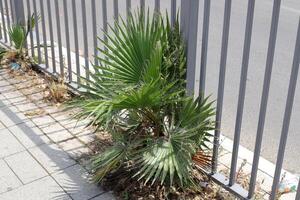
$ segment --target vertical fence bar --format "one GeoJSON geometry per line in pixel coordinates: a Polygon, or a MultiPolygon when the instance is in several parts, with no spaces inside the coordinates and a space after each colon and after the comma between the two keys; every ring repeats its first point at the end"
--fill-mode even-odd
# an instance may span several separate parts
{"type": "Polygon", "coordinates": [[[63,0],[64,16],[65,30],[66,44],[67,52],[68,74],[68,78],[69,82],[72,82],[72,70],[71,55],[70,42],[69,33],[70,35],[69,26],[69,16],[68,9],[67,0],[63,0]]]}
{"type": "Polygon", "coordinates": [[[242,66],[240,78],[240,84],[239,91],[238,104],[236,118],[234,137],[232,156],[231,163],[230,172],[229,185],[232,186],[235,182],[236,174],[237,162],[238,154],[240,139],[241,127],[243,112],[244,103],[246,87],[247,76],[249,61],[250,50],[252,33],[253,20],[254,16],[255,0],[249,0],[248,3],[246,25],[244,43],[243,55],[242,62],[242,66]]]}
{"type": "Polygon", "coordinates": [[[42,62],[41,55],[40,41],[39,30],[39,18],[37,10],[36,1],[37,0],[33,0],[33,5],[34,13],[35,23],[36,21],[35,25],[36,39],[37,45],[38,59],[38,63],[41,63],[42,62]]]}
{"type": "Polygon", "coordinates": [[[94,54],[94,65],[98,65],[98,58],[97,60],[98,53],[97,48],[98,44],[97,43],[97,29],[96,12],[96,5],[95,0],[93,0],[91,1],[92,11],[92,22],[93,38],[94,54]]]}
{"type": "MultiPolygon", "coordinates": [[[[14,7],[16,7],[12,4],[14,4],[14,0],[9,0],[10,4],[11,16],[12,23],[16,23],[17,21],[15,17],[16,16],[15,9],[14,7]]],[[[19,2],[21,1],[17,0],[19,4],[23,4],[23,1],[19,2]]]]}
{"type": "Polygon", "coordinates": [[[180,25],[182,32],[184,41],[186,42],[188,41],[189,29],[189,19],[190,15],[189,14],[190,4],[190,0],[186,0],[188,1],[181,1],[181,3],[180,8],[181,6],[180,15],[180,25]]]}
{"type": "Polygon", "coordinates": [[[89,79],[89,60],[88,55],[89,57],[88,52],[88,41],[87,28],[86,11],[86,5],[85,0],[82,0],[81,3],[82,9],[82,13],[83,33],[84,50],[85,64],[85,66],[86,78],[89,79]]]}
{"type": "Polygon", "coordinates": [[[202,34],[202,42],[201,51],[200,76],[200,80],[199,85],[200,83],[199,90],[199,95],[203,95],[204,97],[205,91],[205,82],[206,72],[207,56],[208,38],[209,28],[210,10],[210,0],[205,0],[204,3],[204,10],[202,34]]]}
{"type": "Polygon", "coordinates": [[[4,10],[3,3],[4,2],[0,1],[1,16],[2,22],[2,26],[4,37],[4,41],[7,42],[8,42],[7,34],[6,21],[5,23],[4,10]]]}
{"type": "Polygon", "coordinates": [[[171,23],[172,27],[174,27],[176,20],[177,16],[176,15],[176,9],[177,5],[176,4],[176,0],[171,0],[171,23]]]}
{"type": "Polygon", "coordinates": [[[159,13],[160,11],[160,0],[155,0],[155,6],[154,10],[155,8],[155,12],[159,13]]]}
{"type": "Polygon", "coordinates": [[[80,81],[80,66],[79,53],[79,49],[78,34],[77,19],[76,4],[76,0],[72,0],[72,10],[73,24],[74,40],[75,52],[76,68],[77,83],[79,87],[80,81]]]}
{"type": "Polygon", "coordinates": [[[131,0],[126,0],[126,8],[127,20],[129,16],[131,11],[131,0]]]}
{"type": "Polygon", "coordinates": [[[297,192],[295,200],[300,200],[300,177],[299,180],[299,184],[298,182],[297,192]]]}
{"type": "Polygon", "coordinates": [[[114,0],[113,4],[114,10],[114,18],[115,22],[114,20],[115,25],[115,29],[116,33],[118,33],[117,24],[119,19],[118,14],[119,16],[118,0],[114,0]]]}
{"type": "MultiPolygon", "coordinates": [[[[187,94],[192,95],[193,95],[194,91],[195,79],[196,59],[197,46],[197,42],[198,22],[199,1],[194,1],[196,0],[190,0],[185,2],[183,3],[188,5],[189,3],[188,8],[184,14],[188,16],[188,22],[187,20],[188,26],[187,24],[188,29],[187,38],[186,37],[187,45],[187,85],[186,83],[187,94]]],[[[186,29],[181,29],[184,30],[186,29]]]]}
{"type": "Polygon", "coordinates": [[[46,24],[44,10],[44,0],[40,0],[41,17],[42,25],[43,38],[44,54],[46,68],[49,68],[48,53],[47,41],[46,28],[46,24]]]}
{"type": "Polygon", "coordinates": [[[8,0],[4,0],[5,7],[5,11],[7,20],[7,25],[9,29],[11,26],[10,17],[10,13],[8,5],[8,0]]]}
{"type": "Polygon", "coordinates": [[[24,2],[23,1],[15,0],[10,0],[12,16],[13,23],[16,24],[18,23],[24,25],[25,23],[24,5],[24,2]]]}
{"type": "Polygon", "coordinates": [[[216,127],[215,131],[213,148],[212,167],[212,172],[215,173],[217,169],[218,159],[219,143],[220,133],[221,123],[222,113],[223,101],[224,91],[225,79],[226,69],[227,53],[228,45],[229,31],[230,23],[231,5],[232,1],[230,0],[226,0],[225,2],[224,19],[223,24],[222,43],[221,52],[220,69],[219,74],[218,93],[217,98],[216,119],[216,127]]]}
{"type": "Polygon", "coordinates": [[[103,25],[104,37],[104,41],[107,42],[107,37],[106,35],[108,30],[107,19],[107,4],[106,0],[102,0],[102,9],[103,25]]]}
{"type": "MultiPolygon", "coordinates": [[[[35,54],[34,49],[33,33],[31,30],[29,34],[30,40],[30,45],[31,55],[33,58],[35,54]]],[[[32,16],[30,2],[29,0],[26,1],[27,7],[28,17],[31,17],[32,16]]]]}
{"type": "Polygon", "coordinates": [[[51,0],[47,0],[47,8],[49,24],[49,31],[51,46],[52,65],[53,69],[53,73],[56,73],[56,63],[55,52],[54,39],[53,28],[52,15],[51,0]]]}
{"type": "MultiPolygon", "coordinates": [[[[0,37],[1,41],[3,38],[2,29],[3,31],[2,22],[0,25],[0,37]]],[[[1,5],[0,7],[0,13],[1,11],[1,5]]]]}
{"type": "Polygon", "coordinates": [[[140,0],[140,8],[142,12],[145,12],[145,0],[140,0]]]}
{"type": "Polygon", "coordinates": [[[289,128],[292,111],[294,100],[295,92],[297,81],[299,69],[300,59],[300,17],[299,19],[297,35],[297,36],[292,67],[290,78],[288,93],[287,97],[285,110],[282,129],[281,132],[280,142],[278,150],[276,166],[270,199],[273,200],[276,198],[278,187],[280,179],[283,162],[285,151],[287,139],[288,138],[289,128]]]}
{"type": "MultiPolygon", "coordinates": [[[[8,1],[6,0],[4,0],[5,7],[4,11],[5,10],[7,22],[7,31],[11,26],[9,12],[8,1]]],[[[9,36],[8,39],[11,44],[11,40],[9,36]]]]}
{"type": "Polygon", "coordinates": [[[118,6],[118,0],[114,0],[113,2],[114,12],[114,18],[115,22],[118,22],[119,9],[118,6]]]}
{"type": "Polygon", "coordinates": [[[60,76],[63,77],[64,77],[64,60],[62,50],[62,46],[61,33],[60,16],[58,0],[56,0],[54,1],[55,5],[56,20],[57,36],[58,44],[59,56],[60,72],[60,76]]]}
{"type": "Polygon", "coordinates": [[[258,125],[257,132],[254,154],[252,165],[251,178],[250,177],[249,193],[247,197],[252,198],[254,194],[258,167],[261,148],[263,133],[264,126],[268,100],[270,83],[272,71],[274,55],[276,43],[278,23],[279,19],[281,0],[274,0],[273,6],[272,17],[271,27],[269,41],[265,72],[264,79],[262,95],[260,109],[258,125]]]}

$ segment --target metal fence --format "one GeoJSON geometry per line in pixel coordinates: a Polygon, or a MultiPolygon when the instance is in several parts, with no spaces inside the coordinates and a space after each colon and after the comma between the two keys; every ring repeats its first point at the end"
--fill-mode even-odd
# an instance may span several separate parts
{"type": "MultiPolygon", "coordinates": [[[[0,0],[1,24],[0,38],[3,44],[10,44],[6,29],[16,22],[24,22],[27,15],[34,12],[34,18],[38,19],[40,13],[41,21],[30,34],[28,42],[31,56],[37,59],[42,68],[53,74],[67,77],[68,83],[80,82],[80,76],[85,74],[87,79],[91,63],[97,64],[97,59],[93,59],[92,55],[99,55],[95,47],[99,46],[97,39],[97,34],[106,39],[99,29],[107,33],[109,24],[120,15],[126,18],[129,12],[136,7],[144,8],[148,7],[156,11],[163,10],[168,10],[173,25],[176,18],[176,12],[179,8],[181,16],[180,20],[184,38],[187,44],[188,61],[187,80],[187,90],[191,93],[205,93],[209,34],[211,12],[211,0],[200,1],[196,0],[169,0],[163,1],[155,0],[151,1],[139,0],[117,0],[111,1],[101,0],[0,0]],[[202,20],[199,20],[199,3],[203,6],[202,20]],[[197,77],[197,68],[199,72],[199,85],[195,85],[197,77]],[[198,23],[203,32],[200,37],[198,23]],[[198,65],[196,61],[197,57],[201,57],[198,65]],[[201,45],[197,43],[199,35],[201,45]],[[201,52],[198,56],[197,50],[201,52]],[[40,46],[41,42],[45,45],[40,46]],[[50,48],[46,44],[50,44],[50,48]]],[[[216,127],[213,145],[213,160],[211,172],[211,177],[225,188],[243,199],[252,199],[254,194],[263,137],[274,57],[281,4],[281,0],[273,0],[273,6],[269,38],[258,122],[250,182],[248,191],[243,188],[236,183],[237,164],[241,134],[241,129],[246,91],[247,77],[255,7],[255,0],[248,0],[245,31],[242,53],[242,60],[235,125],[229,178],[217,172],[220,141],[223,103],[227,61],[228,43],[230,31],[232,0],[225,0],[223,23],[217,93],[216,114],[216,127]]],[[[300,59],[300,19],[298,28],[290,77],[282,128],[272,189],[270,199],[275,199],[281,174],[294,98],[300,59]]],[[[299,186],[296,199],[300,200],[300,188],[299,186]]]]}

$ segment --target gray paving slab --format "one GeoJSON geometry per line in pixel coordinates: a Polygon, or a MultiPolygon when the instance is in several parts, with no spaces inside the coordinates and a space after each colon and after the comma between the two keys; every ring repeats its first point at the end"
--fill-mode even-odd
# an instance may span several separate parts
{"type": "Polygon", "coordinates": [[[40,128],[46,127],[52,124],[56,123],[54,119],[52,119],[49,115],[45,115],[43,116],[39,116],[32,118],[32,120],[37,126],[42,127],[40,128]]]}
{"type": "Polygon", "coordinates": [[[49,125],[42,128],[43,132],[50,138],[51,138],[52,141],[57,142],[58,142],[70,139],[74,137],[63,127],[60,124],[56,123],[52,123],[54,124],[49,124],[49,125]]]}
{"type": "Polygon", "coordinates": [[[97,196],[98,195],[104,192],[103,191],[103,190],[95,185],[95,184],[89,182],[87,176],[87,172],[79,165],[74,165],[62,171],[60,171],[52,175],[54,179],[58,182],[60,186],[62,186],[65,191],[75,200],[87,200],[97,196]]]}
{"type": "Polygon", "coordinates": [[[39,180],[23,186],[9,192],[4,193],[0,195],[0,199],[3,200],[71,200],[71,199],[62,189],[51,177],[48,176],[39,180]]]}
{"type": "Polygon", "coordinates": [[[76,162],[71,158],[69,156],[66,152],[62,151],[56,144],[47,145],[49,144],[45,144],[28,150],[31,152],[31,153],[48,172],[48,173],[52,173],[66,168],[72,165],[76,164],[76,162]]]}
{"type": "Polygon", "coordinates": [[[22,123],[28,120],[28,118],[16,108],[12,106],[7,107],[6,105],[5,107],[1,107],[0,112],[0,118],[3,124],[8,127],[11,126],[22,123]]]}
{"type": "Polygon", "coordinates": [[[59,146],[73,158],[76,159],[80,158],[83,154],[88,154],[90,150],[82,143],[77,139],[76,138],[74,139],[68,140],[64,142],[59,143],[59,146]]]}
{"type": "Polygon", "coordinates": [[[13,189],[18,187],[22,185],[21,181],[18,178],[9,167],[2,158],[1,160],[0,158],[0,194],[5,192],[13,190],[13,189]]]}
{"type": "Polygon", "coordinates": [[[9,166],[20,179],[24,184],[26,184],[46,176],[48,175],[47,173],[37,161],[26,151],[25,151],[5,158],[5,160],[9,166]]]}
{"type": "Polygon", "coordinates": [[[1,131],[0,129],[0,138],[1,136],[0,145],[0,158],[1,158],[17,153],[25,150],[25,149],[17,139],[6,129],[2,129],[1,131]]]}
{"type": "Polygon", "coordinates": [[[0,121],[0,130],[6,128],[1,121],[1,118],[0,121]]]}
{"type": "Polygon", "coordinates": [[[19,139],[20,142],[27,148],[29,148],[46,143],[49,143],[50,141],[46,135],[37,127],[31,126],[27,124],[29,123],[24,123],[9,127],[9,129],[14,136],[19,139]]]}

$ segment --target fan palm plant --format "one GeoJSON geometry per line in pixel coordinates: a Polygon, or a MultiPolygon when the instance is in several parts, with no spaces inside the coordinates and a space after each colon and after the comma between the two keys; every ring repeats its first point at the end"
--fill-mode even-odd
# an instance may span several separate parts
{"type": "Polygon", "coordinates": [[[27,53],[27,49],[25,47],[26,41],[29,34],[33,29],[35,27],[36,21],[33,13],[32,15],[28,17],[26,25],[18,24],[13,24],[8,30],[8,34],[11,41],[13,45],[14,50],[2,50],[0,54],[0,58],[7,56],[9,60],[13,60],[17,58],[24,59],[27,53]]]}
{"type": "Polygon", "coordinates": [[[214,114],[211,102],[206,98],[200,101],[186,95],[185,91],[186,63],[185,47],[182,40],[178,23],[172,28],[167,17],[165,21],[162,16],[152,16],[139,13],[134,14],[125,22],[121,19],[114,28],[110,27],[112,34],[106,34],[108,41],[100,39],[104,46],[98,50],[104,55],[97,58],[100,64],[94,67],[94,71],[90,75],[91,79],[81,85],[87,90],[81,96],[68,104],[70,108],[81,108],[81,112],[75,117],[92,119],[90,125],[94,125],[99,129],[104,129],[111,134],[114,144],[104,152],[96,154],[92,159],[92,171],[96,182],[100,182],[110,172],[123,168],[133,173],[136,178],[145,182],[182,186],[189,186],[194,184],[192,172],[194,166],[193,157],[200,151],[204,151],[210,136],[208,132],[214,128],[211,118],[214,114]]]}

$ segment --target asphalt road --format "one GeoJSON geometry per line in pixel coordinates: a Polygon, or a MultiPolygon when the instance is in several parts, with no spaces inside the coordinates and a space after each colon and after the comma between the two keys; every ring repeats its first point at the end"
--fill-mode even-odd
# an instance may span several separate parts
{"type": "MultiPolygon", "coordinates": [[[[274,162],[277,154],[289,79],[291,69],[297,26],[300,13],[300,0],[284,0],[282,3],[275,56],[265,128],[262,149],[262,156],[274,162]]],[[[272,0],[260,0],[256,2],[251,49],[244,114],[242,126],[241,144],[246,147],[253,150],[255,141],[262,89],[271,19],[272,9],[272,0]]],[[[236,114],[242,56],[244,37],[247,6],[247,0],[232,0],[232,7],[227,65],[224,102],[222,122],[222,134],[232,138],[234,133],[235,118],[236,114]]],[[[222,30],[224,7],[224,0],[211,0],[211,11],[208,55],[206,85],[206,94],[212,94],[211,100],[216,99],[220,58],[222,30]]],[[[296,173],[300,173],[300,130],[300,85],[300,78],[298,84],[291,122],[289,136],[284,164],[284,168],[296,173]]],[[[88,41],[90,58],[92,58],[93,50],[91,16],[91,7],[90,0],[86,0],[87,14],[87,25],[89,37],[88,41]]],[[[79,33],[79,41],[82,53],[83,42],[82,34],[81,1],[77,0],[77,13],[79,33]]],[[[101,1],[96,0],[97,22],[97,29],[99,36],[101,36],[102,18],[102,12],[101,1]]],[[[64,15],[62,5],[62,1],[59,2],[61,26],[63,34],[62,42],[65,43],[64,25],[64,15]]],[[[108,0],[108,19],[111,24],[113,20],[113,9],[112,0],[108,0]]],[[[199,66],[201,43],[201,24],[200,22],[198,37],[198,52],[197,61],[199,66]]],[[[119,9],[122,16],[125,16],[125,0],[119,0],[119,9]]],[[[169,10],[170,0],[161,0],[161,10],[169,10]]],[[[71,48],[74,49],[73,34],[73,27],[71,22],[70,32],[71,44],[71,48]]],[[[203,1],[200,1],[200,6],[199,20],[202,21],[203,9],[203,1]]],[[[146,0],[146,5],[153,9],[153,4],[154,0],[146,0]]],[[[69,19],[72,19],[71,6],[70,0],[68,3],[69,19]]],[[[52,5],[54,28],[56,27],[53,2],[52,0],[52,5]]],[[[138,4],[139,0],[132,0],[132,7],[135,8],[138,4]]]]}

